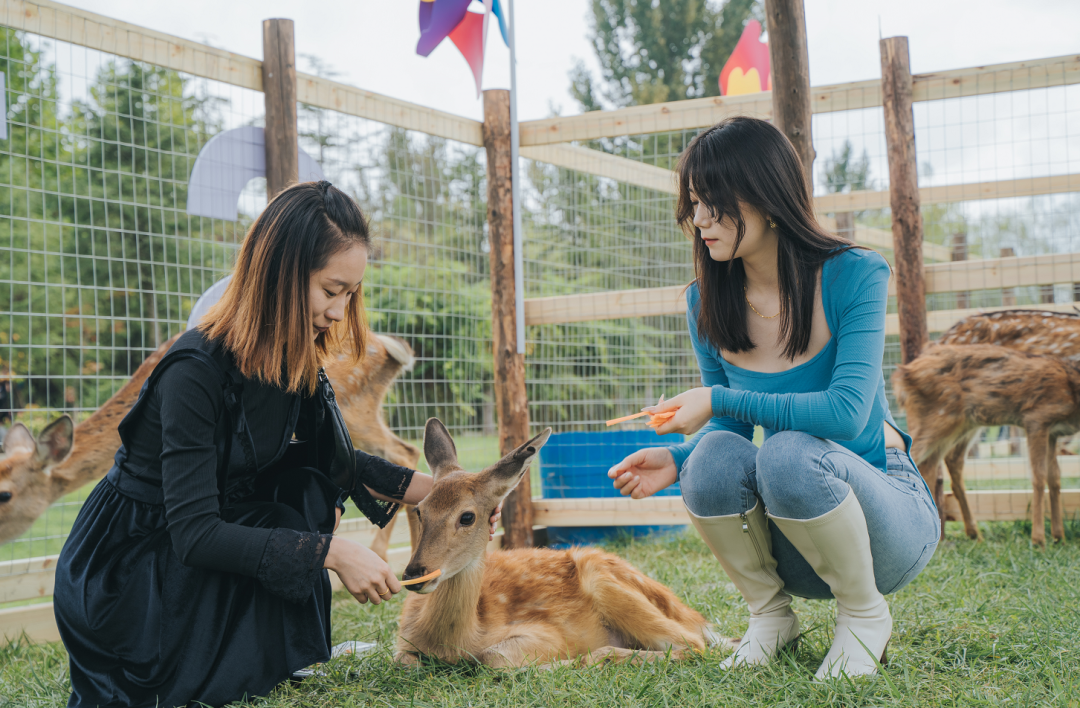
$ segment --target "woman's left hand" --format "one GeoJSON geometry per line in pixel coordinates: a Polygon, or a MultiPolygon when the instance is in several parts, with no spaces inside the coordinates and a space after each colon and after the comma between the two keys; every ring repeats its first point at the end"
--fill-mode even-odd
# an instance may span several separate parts
{"type": "Polygon", "coordinates": [[[675,415],[656,429],[657,434],[681,433],[687,435],[695,433],[700,429],[713,417],[712,404],[712,389],[708,387],[699,387],[685,392],[669,400],[664,401],[654,406],[646,407],[641,410],[654,414],[675,410],[675,415]]]}
{"type": "Polygon", "coordinates": [[[502,507],[502,501],[498,506],[497,506],[489,520],[490,526],[489,540],[493,540],[496,530],[497,524],[501,517],[502,507]]]}

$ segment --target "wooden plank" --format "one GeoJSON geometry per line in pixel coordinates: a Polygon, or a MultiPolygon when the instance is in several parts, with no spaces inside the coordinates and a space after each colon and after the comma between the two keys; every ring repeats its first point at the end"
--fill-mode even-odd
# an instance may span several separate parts
{"type": "Polygon", "coordinates": [[[48,0],[0,0],[0,24],[16,29],[132,59],[258,91],[262,91],[261,64],[258,60],[184,39],[48,0]]]}
{"type": "MultiPolygon", "coordinates": [[[[1028,457],[1020,457],[969,459],[965,460],[964,473],[964,481],[1019,480],[1024,480],[1030,482],[1030,469],[1028,457]]],[[[1080,455],[1059,455],[1057,459],[1062,477],[1066,479],[1080,477],[1080,455]]]]}
{"type": "Polygon", "coordinates": [[[973,67],[914,75],[914,101],[925,101],[1067,85],[1080,83],[1080,55],[1067,55],[1027,61],[973,67]]]}
{"type": "MultiPolygon", "coordinates": [[[[1033,492],[1029,490],[979,490],[967,492],[971,513],[976,521],[1012,521],[1030,519],[1030,508],[1033,492]]],[[[1080,511],[1080,489],[1062,489],[1061,494],[1063,511],[1067,519],[1080,511]]],[[[962,519],[959,508],[952,494],[945,494],[944,508],[944,516],[947,521],[958,521],[962,519]]],[[[1044,498],[1048,507],[1048,493],[1044,498]]]]}
{"type": "Polygon", "coordinates": [[[597,150],[568,144],[552,144],[521,148],[520,153],[522,157],[585,173],[607,178],[673,195],[677,194],[675,173],[670,170],[597,150]]]}
{"type": "Polygon", "coordinates": [[[686,311],[685,286],[668,286],[670,287],[613,291],[566,296],[526,299],[525,308],[526,325],[532,325],[589,321],[674,314],[680,314],[686,311]]]}
{"type": "Polygon", "coordinates": [[[0,644],[4,644],[21,639],[25,635],[26,639],[34,643],[54,642],[60,640],[60,636],[56,626],[52,602],[0,610],[0,644]]]}
{"type": "Polygon", "coordinates": [[[814,152],[811,132],[812,106],[804,6],[803,0],[764,0],[769,39],[771,97],[773,105],[773,123],[791,142],[801,163],[807,183],[812,192],[814,152]]]}
{"type": "MultiPolygon", "coordinates": [[[[500,455],[507,455],[530,438],[528,401],[526,392],[524,354],[518,352],[513,211],[513,173],[511,158],[511,119],[509,91],[498,89],[484,91],[484,117],[483,134],[487,160],[487,213],[489,229],[492,301],[492,345],[494,364],[494,388],[498,422],[500,455]]],[[[503,502],[503,526],[506,532],[506,545],[511,548],[533,547],[533,524],[529,475],[525,476],[503,502]]]]}
{"type": "MultiPolygon", "coordinates": [[[[598,499],[533,499],[536,523],[548,526],[614,526],[637,525],[681,525],[690,523],[681,497],[652,497],[640,500],[619,497],[598,499]]],[[[1032,490],[1021,490],[977,490],[968,492],[973,514],[980,521],[1007,521],[1028,519],[1032,490]]],[[[1062,502],[1066,514],[1070,515],[1080,511],[1080,489],[1062,489],[1062,502]]],[[[951,494],[945,494],[945,509],[948,520],[959,520],[958,508],[951,494]]]]}
{"type": "Polygon", "coordinates": [[[483,146],[481,122],[382,95],[337,82],[309,75],[297,73],[297,90],[298,100],[303,103],[386,124],[476,146],[483,146]]]}
{"type": "Polygon", "coordinates": [[[272,199],[289,185],[297,181],[299,176],[298,155],[297,80],[296,76],[294,22],[288,19],[269,19],[263,21],[263,75],[265,118],[265,154],[267,199],[272,199]]]}
{"type": "MultiPolygon", "coordinates": [[[[926,265],[924,269],[927,293],[964,291],[1019,287],[1080,282],[1080,253],[1044,254],[1043,255],[960,261],[926,265]]],[[[890,282],[890,294],[892,294],[895,277],[890,282]]]]}
{"type": "MultiPolygon", "coordinates": [[[[996,307],[974,308],[959,310],[946,310],[928,311],[927,316],[927,326],[929,332],[943,332],[961,319],[970,315],[1012,309],[1016,309],[1015,305],[1014,306],[996,307]]],[[[1050,303],[1042,304],[1018,306],[1022,309],[1031,309],[1043,311],[1072,313],[1076,311],[1074,303],[1050,303]]],[[[885,331],[886,335],[898,335],[900,330],[896,314],[888,314],[886,318],[886,324],[885,331]]]]}
{"type": "MultiPolygon", "coordinates": [[[[854,240],[857,244],[881,251],[892,251],[893,245],[891,231],[856,224],[854,228],[854,240]]],[[[926,261],[950,261],[951,249],[945,246],[924,241],[922,245],[923,256],[926,261]]],[[[819,213],[818,218],[819,223],[828,231],[837,233],[836,219],[831,216],[824,216],[819,213]]]]}
{"type": "Polygon", "coordinates": [[[772,101],[770,92],[724,97],[713,97],[636,106],[610,111],[592,111],[572,116],[520,122],[520,143],[522,147],[574,141],[584,141],[607,137],[634,135],[699,128],[713,125],[725,117],[735,115],[748,115],[765,119],[772,119],[772,101]]]}
{"type": "MultiPolygon", "coordinates": [[[[1080,282],[1080,252],[928,264],[925,268],[926,293],[937,293],[1080,282]]],[[[525,299],[526,325],[537,325],[594,321],[639,317],[682,314],[686,312],[685,285],[623,290],[525,299]]],[[[943,331],[960,319],[972,314],[1015,308],[1011,306],[930,311],[926,314],[929,331],[943,331]]],[[[1024,307],[1061,312],[1074,312],[1074,303],[1048,303],[1024,307]]],[[[887,315],[886,334],[898,334],[897,315],[887,315]]],[[[890,295],[895,294],[896,277],[890,279],[890,295]]]]}
{"type": "Polygon", "coordinates": [[[28,600],[51,596],[53,592],[53,576],[58,556],[54,555],[0,563],[0,604],[4,603],[28,600]]]}

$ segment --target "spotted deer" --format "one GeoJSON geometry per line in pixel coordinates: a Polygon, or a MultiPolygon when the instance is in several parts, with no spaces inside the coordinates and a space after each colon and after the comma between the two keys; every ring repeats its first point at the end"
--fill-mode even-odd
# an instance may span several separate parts
{"type": "Polygon", "coordinates": [[[419,543],[402,578],[408,580],[440,570],[438,578],[412,586],[401,613],[395,658],[399,663],[414,664],[424,655],[450,662],[471,661],[495,667],[512,667],[532,663],[547,665],[557,662],[587,663],[624,660],[640,661],[702,649],[717,638],[701,614],[685,606],[671,591],[616,556],[594,549],[515,549],[485,554],[488,540],[487,519],[493,509],[515,488],[552,432],[550,427],[480,473],[468,473],[460,466],[452,437],[437,418],[426,422],[424,453],[435,480],[431,491],[414,512],[422,524],[419,543]]]}
{"type": "Polygon", "coordinates": [[[961,510],[967,535],[975,540],[980,537],[970,511],[963,479],[964,458],[969,442],[982,425],[1015,425],[1023,427],[1027,436],[1033,488],[1032,505],[1032,543],[1045,545],[1043,498],[1045,487],[1049,487],[1052,537],[1061,541],[1064,535],[1060,489],[1060,471],[1055,453],[1057,438],[1080,431],[1080,369],[1076,364],[1056,357],[1031,354],[996,345],[932,345],[912,361],[895,369],[892,380],[898,403],[905,411],[913,440],[912,457],[929,485],[936,481],[938,466],[943,459],[950,475],[954,495],[961,510]]]}
{"type": "MultiPolygon", "coordinates": [[[[4,454],[0,459],[0,544],[18,538],[55,500],[107,474],[120,443],[117,426],[137,399],[143,384],[178,335],[162,345],[141,364],[128,382],[85,421],[75,426],[69,416],[63,416],[45,429],[36,441],[23,425],[15,424],[4,442],[4,454]]],[[[368,452],[404,466],[415,468],[419,460],[419,450],[394,434],[384,420],[382,406],[385,395],[401,371],[411,369],[414,360],[411,348],[402,339],[377,334],[369,339],[365,357],[355,366],[347,357],[339,356],[327,364],[326,373],[331,380],[354,444],[368,452]]],[[[376,535],[372,548],[385,559],[393,521],[376,535]]],[[[409,523],[415,539],[419,532],[412,529],[415,521],[409,523]]]]}

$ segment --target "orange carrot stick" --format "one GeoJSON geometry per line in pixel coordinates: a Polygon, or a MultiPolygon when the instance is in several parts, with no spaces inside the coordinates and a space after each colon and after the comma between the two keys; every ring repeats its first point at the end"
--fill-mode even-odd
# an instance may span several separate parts
{"type": "Polygon", "coordinates": [[[607,421],[605,425],[610,426],[623,422],[645,416],[650,414],[647,412],[641,412],[639,413],[622,417],[607,421]]]}
{"type": "Polygon", "coordinates": [[[423,583],[441,576],[441,569],[436,569],[436,570],[426,575],[408,580],[402,581],[400,583],[403,587],[423,583]]]}

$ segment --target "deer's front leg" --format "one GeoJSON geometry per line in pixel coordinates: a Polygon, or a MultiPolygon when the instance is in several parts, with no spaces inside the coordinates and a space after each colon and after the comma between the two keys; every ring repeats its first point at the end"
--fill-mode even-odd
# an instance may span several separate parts
{"type": "Polygon", "coordinates": [[[981,536],[972,514],[963,479],[964,461],[971,439],[977,431],[976,428],[971,434],[960,439],[948,453],[945,457],[945,465],[949,473],[951,482],[951,490],[961,511],[966,533],[970,539],[981,540],[981,536]]]}
{"type": "Polygon", "coordinates": [[[1060,470],[1057,457],[1058,447],[1058,436],[1050,436],[1049,453],[1047,464],[1047,484],[1049,491],[1049,497],[1051,521],[1051,531],[1053,538],[1059,541],[1064,540],[1063,516],[1062,502],[1060,496],[1061,489],[1060,470]]]}
{"type": "Polygon", "coordinates": [[[1044,512],[1043,507],[1044,490],[1046,485],[1046,470],[1048,458],[1056,452],[1049,447],[1049,430],[1043,426],[1029,428],[1026,432],[1029,449],[1029,462],[1031,467],[1033,494],[1031,508],[1032,512],[1032,543],[1039,546],[1045,546],[1044,512]]]}

